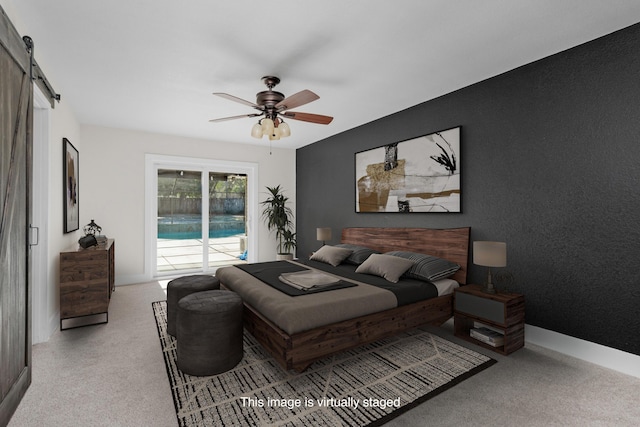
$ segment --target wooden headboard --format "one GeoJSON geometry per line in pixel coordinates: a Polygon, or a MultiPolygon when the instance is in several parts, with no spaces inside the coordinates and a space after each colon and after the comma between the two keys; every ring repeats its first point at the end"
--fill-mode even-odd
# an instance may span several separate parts
{"type": "Polygon", "coordinates": [[[342,232],[341,242],[368,247],[383,253],[398,250],[428,254],[457,263],[461,268],[452,278],[462,285],[467,283],[468,262],[470,231],[470,226],[461,228],[441,229],[415,228],[345,228],[342,232]]]}

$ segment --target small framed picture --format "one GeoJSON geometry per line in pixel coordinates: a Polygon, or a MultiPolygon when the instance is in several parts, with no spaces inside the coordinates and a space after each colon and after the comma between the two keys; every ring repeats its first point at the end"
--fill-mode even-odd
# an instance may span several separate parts
{"type": "Polygon", "coordinates": [[[63,138],[63,177],[64,181],[63,185],[64,189],[64,233],[68,233],[79,229],[79,196],[78,192],[79,186],[79,152],[67,138],[63,138]]]}

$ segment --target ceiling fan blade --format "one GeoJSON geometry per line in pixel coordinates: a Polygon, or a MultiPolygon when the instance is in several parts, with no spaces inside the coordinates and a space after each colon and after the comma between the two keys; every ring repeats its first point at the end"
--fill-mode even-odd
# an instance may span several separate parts
{"type": "Polygon", "coordinates": [[[253,114],[248,114],[233,116],[209,120],[209,122],[219,122],[237,119],[251,117],[261,116],[263,114],[259,113],[251,113],[253,114]]]}
{"type": "Polygon", "coordinates": [[[298,107],[316,100],[319,99],[319,96],[313,92],[309,90],[304,90],[287,97],[275,105],[275,107],[278,111],[282,111],[298,107]]]}
{"type": "Polygon", "coordinates": [[[254,103],[237,97],[226,93],[214,93],[212,94],[232,101],[233,101],[255,108],[261,109],[264,108],[254,103]]]}
{"type": "Polygon", "coordinates": [[[291,119],[309,122],[319,124],[323,124],[325,125],[331,123],[333,117],[322,115],[308,113],[294,112],[289,111],[280,113],[283,116],[291,119]]]}

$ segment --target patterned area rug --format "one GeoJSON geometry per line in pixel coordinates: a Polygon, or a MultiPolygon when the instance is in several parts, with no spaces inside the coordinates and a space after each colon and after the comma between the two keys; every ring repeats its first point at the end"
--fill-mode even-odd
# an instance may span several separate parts
{"type": "Polygon", "coordinates": [[[183,374],[176,366],[176,340],[166,332],[166,300],[152,303],[176,410],[179,426],[354,426],[379,426],[409,409],[494,364],[495,360],[419,329],[386,339],[318,361],[301,374],[284,371],[249,333],[244,334],[244,358],[234,369],[216,376],[199,377],[183,374]]]}

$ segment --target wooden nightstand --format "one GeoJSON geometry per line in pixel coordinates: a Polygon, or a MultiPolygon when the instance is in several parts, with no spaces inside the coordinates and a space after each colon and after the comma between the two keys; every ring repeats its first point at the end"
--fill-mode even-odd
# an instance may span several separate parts
{"type": "Polygon", "coordinates": [[[496,294],[490,294],[482,292],[482,285],[467,285],[456,289],[454,295],[454,326],[455,336],[459,337],[468,341],[503,354],[509,354],[524,346],[524,331],[525,309],[524,296],[520,294],[500,292],[496,294]],[[478,323],[504,334],[504,345],[495,347],[472,337],[469,332],[475,327],[474,322],[478,323]]]}

